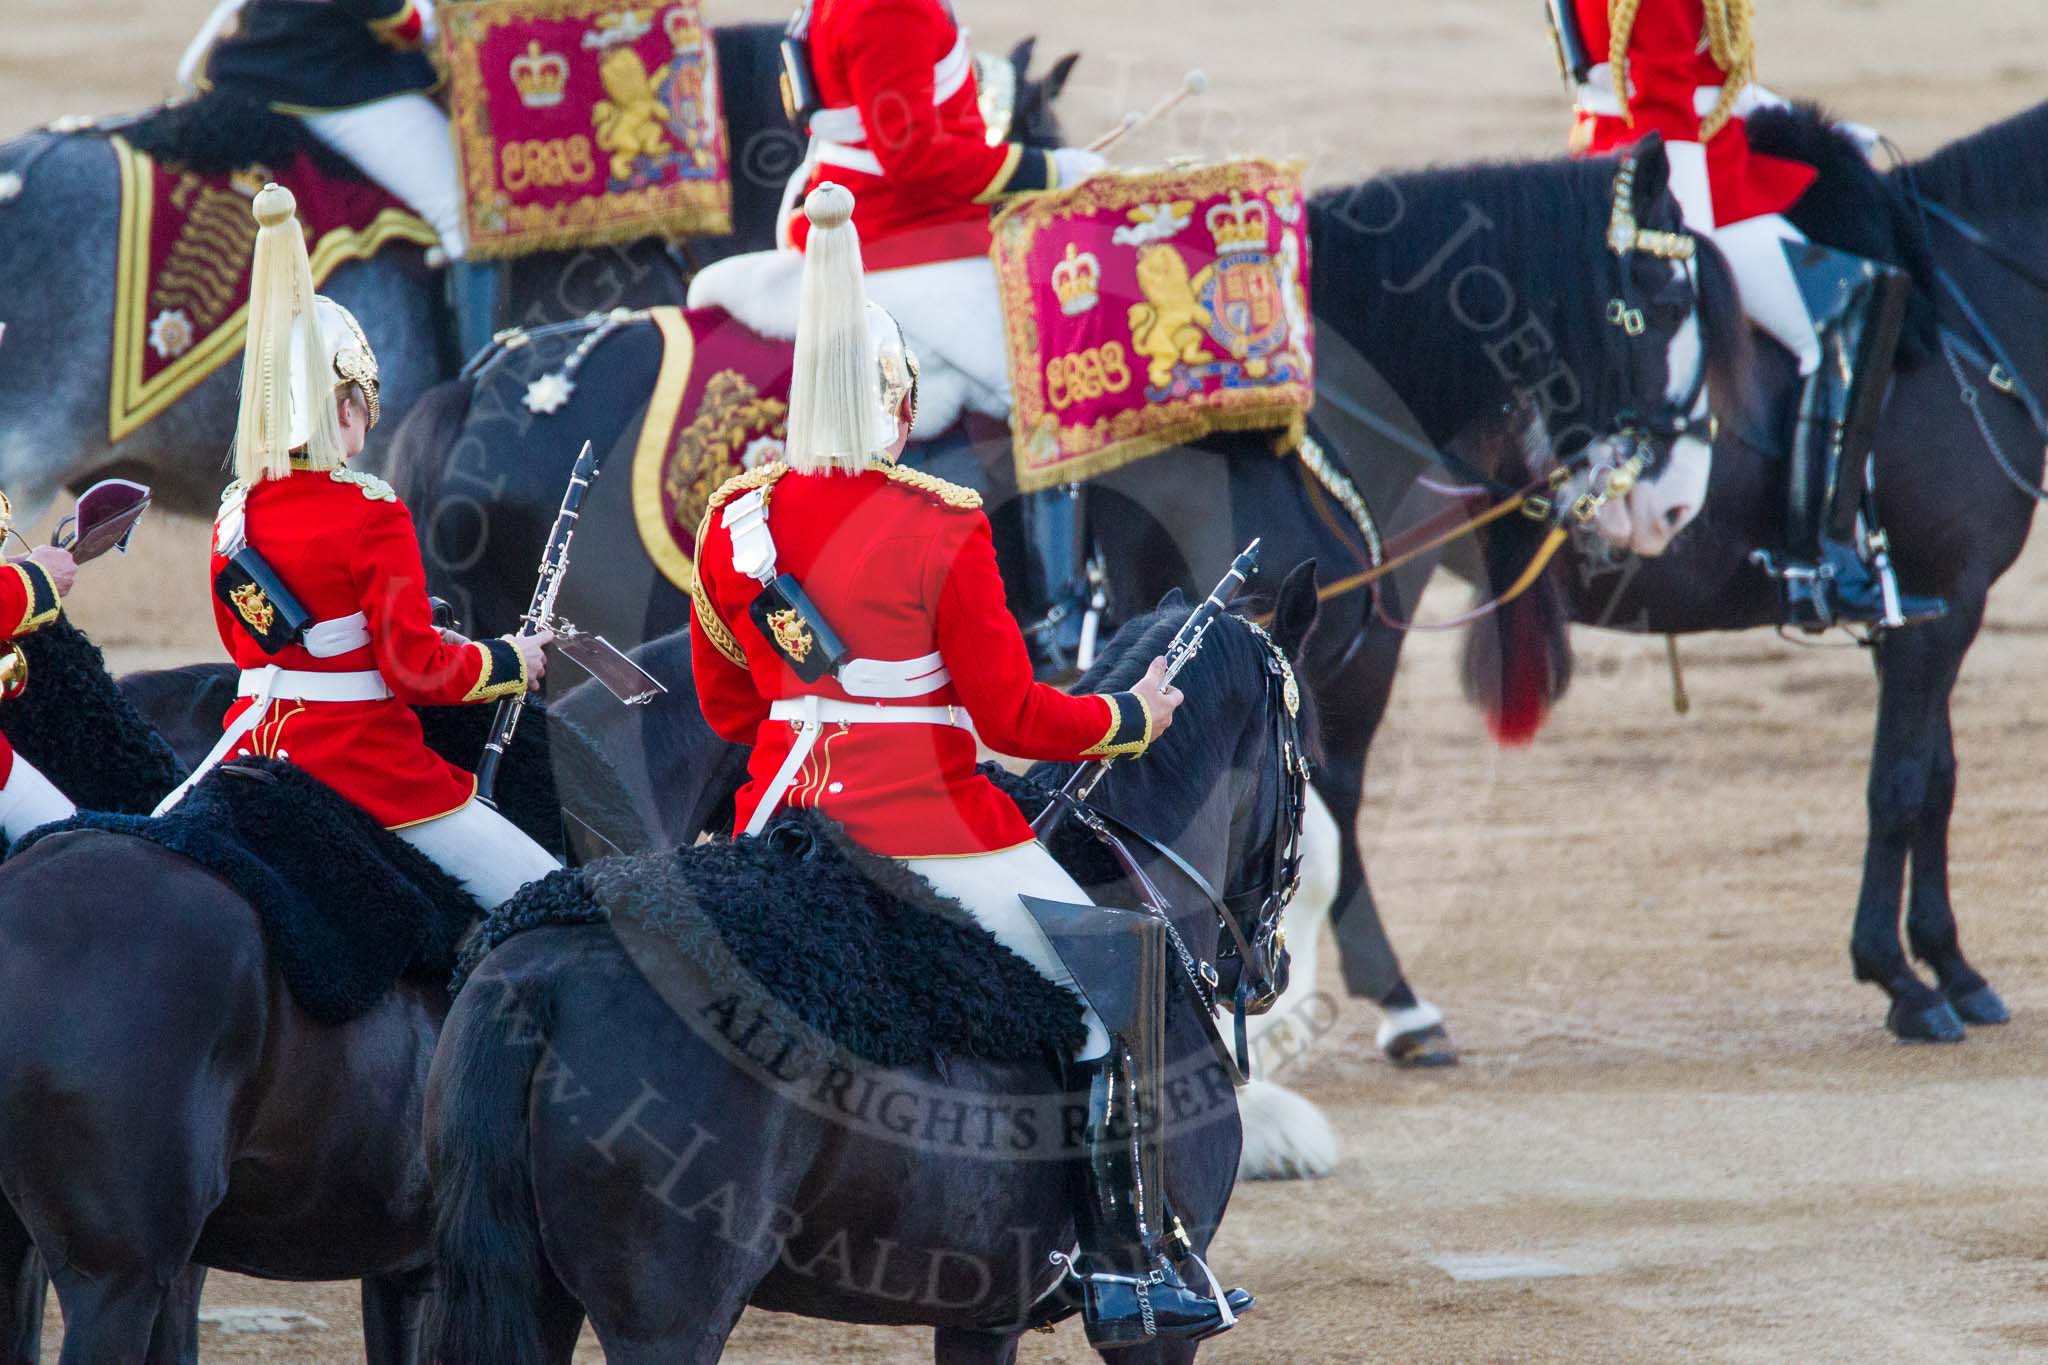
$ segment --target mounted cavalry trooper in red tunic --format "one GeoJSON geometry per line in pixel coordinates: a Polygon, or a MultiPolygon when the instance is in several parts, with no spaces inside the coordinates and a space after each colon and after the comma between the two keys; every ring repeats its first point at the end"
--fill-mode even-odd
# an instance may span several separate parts
{"type": "Polygon", "coordinates": [[[1792,352],[1804,379],[1791,459],[1785,562],[1760,551],[1759,560],[1781,583],[1787,624],[1816,629],[1846,621],[1895,627],[1942,614],[1937,599],[1899,597],[1875,515],[1867,456],[1885,398],[1909,285],[1903,274],[1866,260],[1815,247],[1783,216],[1816,178],[1812,167],[1755,152],[1749,144],[1745,116],[1786,102],[1754,82],[1753,0],[1547,0],[1562,66],[1576,88],[1576,118],[1569,145],[1578,154],[1611,153],[1654,131],[1664,138],[1673,190],[1690,229],[1710,237],[1729,262],[1751,321],[1792,352]],[[1795,271],[1793,254],[1808,258],[1795,271]]]}
{"type": "Polygon", "coordinates": [[[549,633],[473,642],[434,629],[412,518],[383,480],[347,468],[378,414],[376,360],[350,312],[313,291],[307,252],[290,191],[271,184],[252,204],[258,223],[235,455],[237,477],[222,498],[210,564],[217,629],[241,674],[240,698],[225,715],[225,735],[192,776],[158,808],[168,810],[203,775],[224,760],[251,755],[288,759],[356,804],[447,870],[488,909],[557,866],[553,858],[497,812],[474,801],[475,778],[429,751],[412,706],[495,702],[538,685],[549,633]]]}
{"type": "MultiPolygon", "coordinates": [[[[799,203],[828,178],[854,192],[871,296],[892,314],[925,364],[923,404],[913,434],[919,442],[940,436],[966,412],[1007,420],[1011,403],[1000,299],[988,254],[990,214],[1009,196],[1072,184],[1105,165],[1102,156],[1078,147],[1032,148],[1003,140],[984,115],[982,79],[950,0],[809,0],[792,21],[784,47],[785,102],[810,139],[805,157],[787,186],[778,234],[784,251],[735,257],[710,265],[691,282],[690,306],[719,306],[756,331],[781,338],[794,335],[801,256],[809,229],[799,203]]],[[[1033,591],[1049,605],[1071,595],[1073,500],[1056,491],[1027,499],[1037,571],[1033,591]]]]}
{"type": "Polygon", "coordinates": [[[318,141],[337,152],[427,221],[437,233],[450,264],[450,287],[463,355],[472,354],[490,340],[496,275],[490,266],[467,266],[462,192],[447,115],[433,97],[443,79],[424,49],[435,33],[432,0],[220,0],[180,63],[179,79],[189,90],[234,92],[264,102],[275,112],[299,118],[318,141]]]}
{"type": "MultiPolygon", "coordinates": [[[[38,546],[23,557],[0,564],[0,642],[14,641],[53,622],[61,612],[61,596],[72,588],[77,568],[70,551],[56,546],[38,546]]],[[[76,807],[39,770],[15,752],[5,736],[0,734],[0,834],[8,844],[39,826],[74,815],[76,807]]],[[[18,673],[11,677],[0,667],[0,699],[14,695],[27,681],[18,673]]],[[[4,497],[0,497],[0,534],[10,516],[4,497]]],[[[19,667],[19,656],[11,656],[19,667]]]]}
{"type": "MultiPolygon", "coordinates": [[[[694,601],[693,670],[704,717],[723,738],[754,747],[734,818],[745,834],[758,834],[780,809],[818,809],[869,850],[902,860],[1049,979],[1073,990],[1074,980],[1019,895],[1085,905],[1089,898],[1038,842],[1012,802],[976,770],[976,737],[1006,755],[1060,761],[1140,753],[1170,722],[1180,694],[1163,683],[1164,659],[1129,693],[1070,696],[1034,681],[1022,634],[1007,610],[988,523],[975,493],[894,463],[913,426],[920,371],[893,317],[865,298],[851,195],[827,182],[806,196],[808,246],[789,412],[787,458],[738,475],[714,494],[700,533],[694,601]]],[[[1152,1336],[1203,1336],[1230,1324],[1216,1301],[1189,1289],[1169,1257],[1157,1199],[1137,1199],[1138,1156],[1128,1124],[1121,1058],[1126,1052],[1084,1004],[1088,1036],[1075,1065],[1091,1087],[1086,1188],[1080,1218],[1086,1325],[1094,1343],[1130,1346],[1152,1336]]],[[[1232,1290],[1238,1312],[1251,1300],[1232,1290]]]]}

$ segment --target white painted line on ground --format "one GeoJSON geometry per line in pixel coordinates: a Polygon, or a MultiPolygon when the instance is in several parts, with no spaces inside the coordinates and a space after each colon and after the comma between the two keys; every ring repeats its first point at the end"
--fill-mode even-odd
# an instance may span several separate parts
{"type": "Polygon", "coordinates": [[[1429,1257],[1430,1262],[1458,1281],[1475,1281],[1567,1277],[1581,1275],[1583,1271],[1569,1266],[1524,1256],[1493,1254],[1461,1255],[1457,1253],[1429,1257]]]}

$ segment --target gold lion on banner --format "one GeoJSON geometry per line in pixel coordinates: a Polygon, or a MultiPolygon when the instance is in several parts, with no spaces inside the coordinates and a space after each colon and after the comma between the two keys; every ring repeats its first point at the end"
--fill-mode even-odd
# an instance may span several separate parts
{"type": "Polygon", "coordinates": [[[1131,305],[1128,317],[1135,352],[1149,357],[1148,378],[1153,389],[1164,389],[1171,384],[1176,363],[1199,364],[1216,358],[1203,344],[1210,315],[1197,298],[1199,285],[1190,275],[1181,254],[1169,244],[1154,244],[1140,248],[1135,267],[1137,281],[1147,301],[1131,305]]]}
{"type": "Polygon", "coordinates": [[[600,79],[610,99],[598,101],[592,108],[592,121],[598,148],[611,153],[610,171],[613,181],[629,181],[639,155],[656,160],[673,150],[667,136],[666,115],[653,81],[637,52],[630,47],[615,47],[599,64],[600,79]]]}

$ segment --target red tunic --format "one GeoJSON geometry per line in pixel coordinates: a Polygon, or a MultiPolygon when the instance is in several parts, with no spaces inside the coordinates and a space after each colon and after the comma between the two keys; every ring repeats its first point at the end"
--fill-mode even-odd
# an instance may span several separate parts
{"type": "MultiPolygon", "coordinates": [[[[990,205],[1006,194],[1049,187],[1055,179],[1049,154],[1017,144],[989,145],[971,72],[959,90],[935,108],[934,67],[953,50],[960,33],[949,6],[941,0],[816,0],[809,32],[810,58],[820,100],[828,108],[853,107],[860,113],[866,141],[850,145],[872,154],[883,168],[880,176],[842,165],[819,164],[805,192],[830,179],[852,191],[866,267],[873,270],[980,256],[988,251],[990,205]]],[[[799,208],[789,223],[792,242],[801,249],[810,225],[799,208]]]]}
{"type": "MultiPolygon", "coordinates": [[[[1699,141],[1702,119],[1695,102],[1695,90],[1722,85],[1725,75],[1706,44],[1703,0],[1642,0],[1628,36],[1629,93],[1625,103],[1633,120],[1579,111],[1572,141],[1573,150],[1596,155],[1615,151],[1654,131],[1673,141],[1699,141]]],[[[1810,165],[1752,152],[1742,118],[1731,118],[1706,145],[1706,160],[1717,227],[1788,209],[1817,177],[1810,165]]],[[[1590,56],[1603,59],[1612,42],[1607,0],[1573,0],[1590,56]]]]}
{"type": "MultiPolygon", "coordinates": [[[[731,538],[719,515],[724,502],[747,487],[768,485],[768,519],[780,571],[795,576],[856,658],[908,661],[938,651],[952,680],[931,694],[881,704],[962,706],[989,748],[1018,758],[1064,760],[1141,751],[1150,738],[1148,717],[1130,694],[1071,696],[1034,680],[1024,639],[1006,607],[988,524],[975,493],[893,465],[861,474],[798,475],[775,463],[730,482],[715,495],[699,536],[692,654],[700,707],[714,730],[735,743],[753,743],[749,782],[737,794],[736,827],[743,829],[791,747],[795,727],[768,716],[770,700],[806,695],[851,700],[832,677],[805,685],[766,641],[746,611],[760,585],[733,566],[731,538]]],[[[816,808],[843,824],[863,847],[893,857],[970,855],[1018,846],[1033,836],[1012,802],[976,771],[975,734],[934,724],[828,724],[785,797],[785,806],[816,808]]]]}
{"type": "MultiPolygon", "coordinates": [[[[59,595],[47,570],[32,561],[24,559],[0,565],[0,641],[12,640],[28,634],[55,620],[60,611],[59,595]]],[[[0,734],[0,788],[11,776],[15,752],[4,734],[0,734]]]]}
{"type": "MultiPolygon", "coordinates": [[[[524,661],[503,639],[449,646],[432,625],[422,561],[410,514],[388,486],[373,477],[341,469],[332,473],[305,471],[256,484],[245,501],[246,538],[317,621],[365,613],[371,644],[340,655],[319,659],[297,644],[267,655],[218,596],[212,599],[218,632],[234,662],[246,670],[276,664],[284,669],[336,673],[379,670],[394,695],[377,701],[331,702],[278,699],[234,753],[287,758],[350,799],[387,827],[401,827],[449,814],[471,800],[476,778],[430,751],[411,706],[493,701],[520,693],[527,685],[524,661]]],[[[242,698],[229,709],[225,721],[233,723],[254,699],[242,698]]],[[[209,573],[218,574],[225,561],[215,553],[209,573]]]]}

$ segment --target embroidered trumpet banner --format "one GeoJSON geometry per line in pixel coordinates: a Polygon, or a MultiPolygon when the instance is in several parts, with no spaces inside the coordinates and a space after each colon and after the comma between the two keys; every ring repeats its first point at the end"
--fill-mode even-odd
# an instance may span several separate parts
{"type": "Polygon", "coordinates": [[[1308,306],[1308,248],[1301,163],[1245,160],[1140,173],[1101,173],[1070,189],[1020,198],[996,217],[991,250],[1004,309],[1014,403],[1012,421],[1017,480],[1025,492],[1087,478],[1162,449],[1223,430],[1298,429],[1313,400],[1313,333],[1308,306]]]}
{"type": "Polygon", "coordinates": [[[448,80],[470,255],[487,258],[599,245],[651,236],[723,235],[731,230],[731,189],[713,42],[696,0],[632,7],[596,0],[470,0],[441,7],[441,44],[448,80]]]}
{"type": "Polygon", "coordinates": [[[435,231],[381,188],[366,180],[328,176],[303,152],[282,168],[253,164],[231,173],[204,175],[159,163],[115,135],[107,140],[116,157],[121,190],[109,411],[109,440],[121,441],[243,351],[250,271],[257,228],[249,203],[266,182],[274,180],[292,190],[307,240],[316,288],[344,261],[366,259],[388,244],[405,241],[425,248],[437,242],[435,231]]]}
{"type": "Polygon", "coordinates": [[[661,305],[647,311],[662,336],[662,357],[636,444],[632,469],[632,507],[644,550],[666,579],[683,593],[693,588],[697,535],[711,494],[743,468],[782,458],[792,364],[791,343],[757,335],[717,308],[683,309],[661,305]]]}

